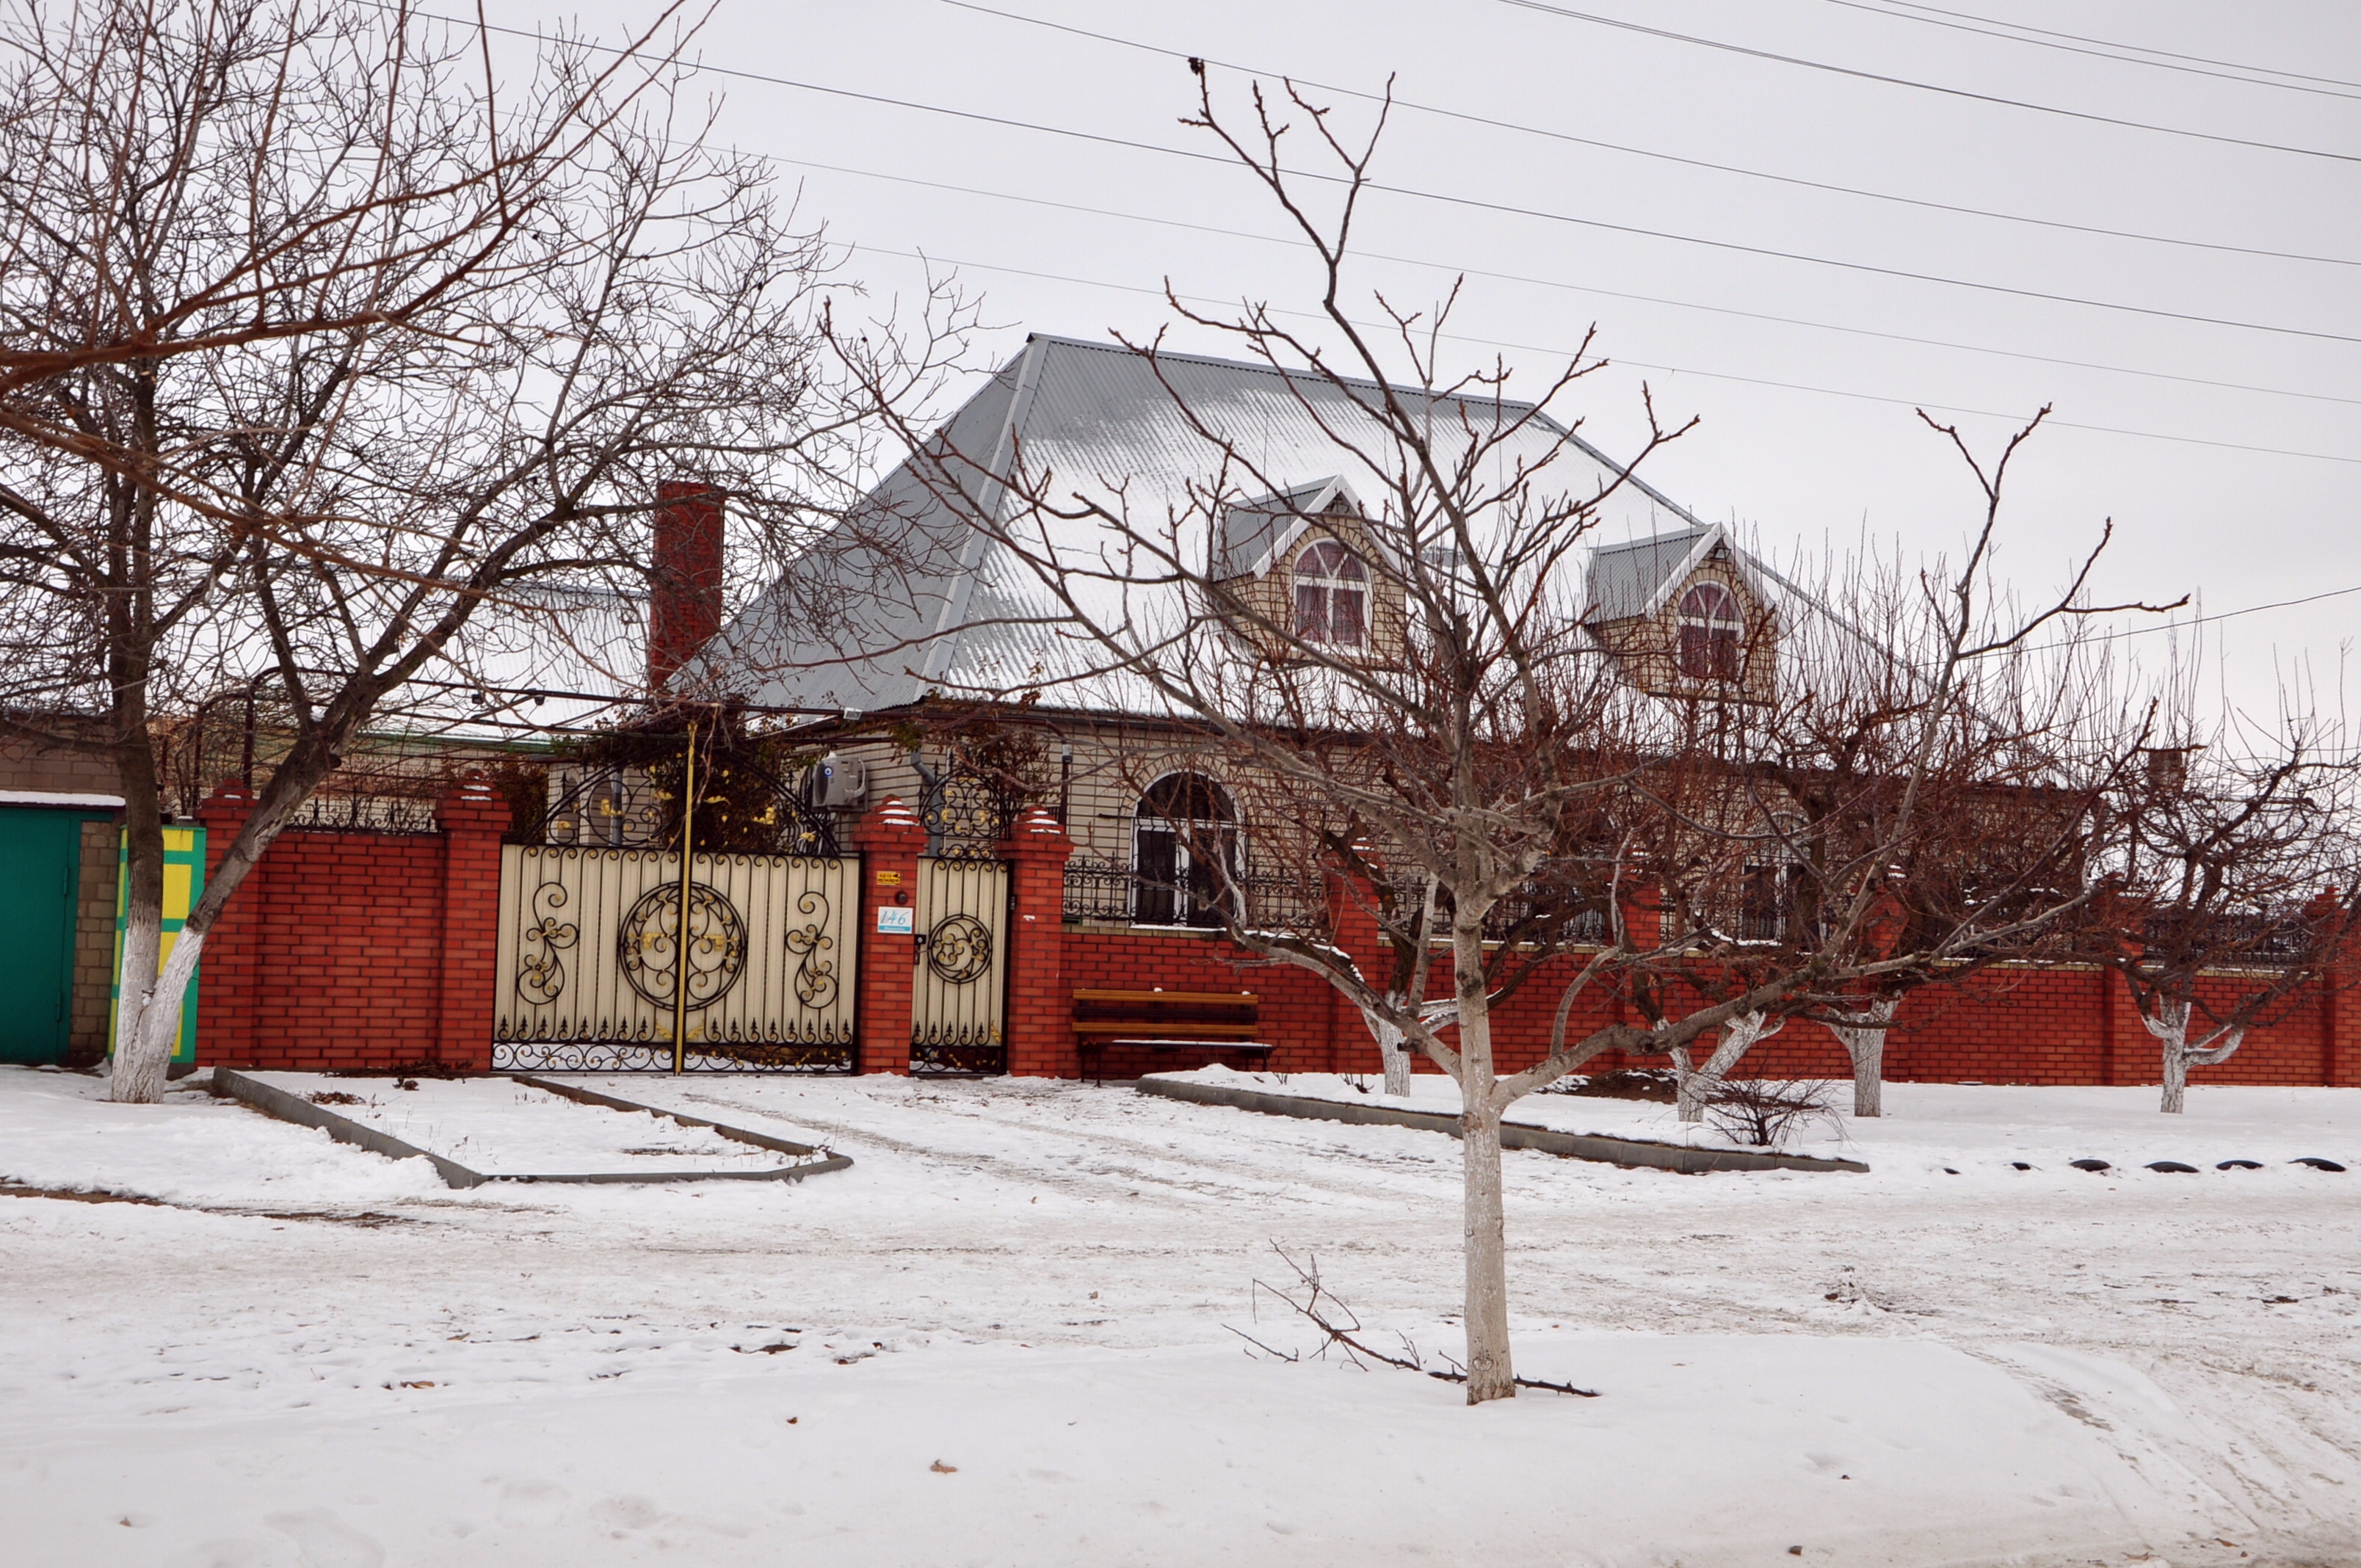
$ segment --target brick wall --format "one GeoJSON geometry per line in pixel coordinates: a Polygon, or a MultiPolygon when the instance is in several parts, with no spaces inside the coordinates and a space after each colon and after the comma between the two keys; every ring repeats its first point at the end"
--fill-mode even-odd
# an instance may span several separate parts
{"type": "MultiPolygon", "coordinates": [[[[2140,1023],[2121,979],[2093,968],[2057,968],[1991,972],[1956,989],[1919,992],[1907,999],[1885,1048],[1888,1080],[2088,1085],[2154,1083],[2160,1078],[2158,1047],[2140,1023]]],[[[1379,1055],[1356,1011],[1308,971],[1257,963],[1216,933],[1068,927],[1063,931],[1062,987],[1107,989],[1251,990],[1262,994],[1260,1037],[1276,1047],[1267,1063],[1273,1070],[1378,1072],[1379,1055]]],[[[2220,1067],[2192,1069],[2193,1083],[2361,1086],[2361,1009],[2349,987],[2323,992],[2316,988],[2292,1000],[2275,1020],[2250,1032],[2238,1053],[2220,1067]]],[[[1544,1057],[1558,995],[1576,959],[1554,964],[1501,1004],[1494,1018],[1495,1066],[1506,1073],[1544,1057]]],[[[1752,1049],[1742,1070],[1765,1077],[1849,1078],[1845,1051],[1823,1025],[1798,1021],[1752,1049]]],[[[1255,1063],[1209,1047],[1203,1053],[1106,1050],[1104,1075],[1116,1078],[1221,1062],[1243,1067],[1255,1063]]],[[[1568,1037],[1637,1016],[1613,993],[1602,992],[1576,1005],[1568,1037]]],[[[1035,1058],[1018,1069],[1071,1077],[1081,1069],[1078,1055],[1049,1063],[1035,1058]]],[[[1592,1069],[1664,1065],[1664,1060],[1608,1054],[1592,1069]]],[[[1448,995],[1448,969],[1439,964],[1429,994],[1448,995]]],[[[2235,981],[2208,981],[2226,1002],[2235,981]]]]}
{"type": "MultiPolygon", "coordinates": [[[[425,1063],[477,1071],[489,1069],[502,804],[478,783],[444,799],[435,834],[291,833],[282,836],[240,889],[207,943],[200,993],[198,1060],[283,1069],[383,1068],[425,1063]]],[[[1258,1037],[1275,1047],[1267,1059],[1220,1049],[1156,1052],[1109,1047],[1091,1069],[1116,1078],[1221,1062],[1287,1071],[1378,1071],[1378,1053],[1356,1011],[1308,970],[1257,961],[1213,932],[1064,924],[1060,876],[1073,845],[1055,821],[1037,812],[1021,820],[1005,849],[1013,881],[1006,1030],[1012,1072],[1071,1079],[1084,1069],[1071,1020],[1075,989],[1253,991],[1260,996],[1258,1037]]],[[[2157,1052],[2117,979],[2093,969],[1994,970],[1956,990],[1916,993],[1906,1002],[1885,1051],[1888,1079],[2057,1084],[2148,1083],[2158,1078],[2157,1052]]],[[[857,1058],[862,1071],[907,1071],[914,940],[876,931],[878,909],[909,906],[926,835],[906,806],[888,798],[853,833],[863,858],[857,1058]]],[[[2361,1010],[2350,987],[2300,995],[2224,1065],[2194,1072],[2197,1083],[2361,1084],[2361,1010]]],[[[1512,1071],[1543,1056],[1559,989],[1578,959],[1555,962],[1499,1007],[1494,1026],[1497,1066],[1512,1071]]],[[[1822,1026],[1798,1022],[1754,1048],[1744,1070],[1767,1076],[1845,1077],[1845,1054],[1822,1026]]],[[[251,796],[227,784],[203,805],[211,873],[251,807],[251,796]]],[[[85,872],[85,923],[112,941],[112,833],[101,872],[85,872]]],[[[1631,1016],[1619,997],[1601,990],[1575,1010],[1572,1036],[1631,1016]]],[[[1348,944],[1374,946],[1374,933],[1352,922],[1349,901],[1340,906],[1348,944]]],[[[1447,965],[1438,964],[1429,993],[1448,994],[1447,965]]]]}
{"type": "MultiPolygon", "coordinates": [[[[304,1070],[432,1065],[482,1071],[489,1066],[500,835],[507,826],[507,806],[480,782],[470,782],[442,800],[433,834],[285,832],[236,892],[210,936],[202,961],[197,1047],[199,1062],[304,1070]]],[[[225,784],[199,807],[206,832],[209,877],[252,808],[252,795],[225,784]]]]}
{"type": "Polygon", "coordinates": [[[92,820],[82,823],[77,902],[74,916],[74,948],[68,1060],[75,1064],[94,1063],[104,1056],[108,1042],[114,974],[120,828],[112,820],[92,820]]]}

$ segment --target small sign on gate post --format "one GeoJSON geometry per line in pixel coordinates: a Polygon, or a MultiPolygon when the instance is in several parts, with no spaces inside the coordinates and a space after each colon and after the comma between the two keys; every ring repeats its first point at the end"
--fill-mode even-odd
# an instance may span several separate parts
{"type": "Polygon", "coordinates": [[[877,908],[877,932],[882,935],[915,935],[914,910],[908,906],[882,905],[877,908]]]}

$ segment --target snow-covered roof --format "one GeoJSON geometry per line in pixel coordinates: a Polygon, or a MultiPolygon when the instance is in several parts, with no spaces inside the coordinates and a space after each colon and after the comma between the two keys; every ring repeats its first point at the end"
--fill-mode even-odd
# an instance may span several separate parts
{"type": "Polygon", "coordinates": [[[1331,476],[1281,493],[1261,496],[1227,507],[1217,534],[1211,574],[1216,579],[1264,575],[1309,527],[1313,518],[1329,513],[1342,502],[1345,509],[1357,515],[1358,501],[1341,477],[1331,476]]]}
{"type": "Polygon", "coordinates": [[[643,687],[646,671],[646,595],[598,584],[530,580],[510,586],[478,609],[441,656],[423,671],[430,684],[407,687],[399,713],[389,715],[388,729],[416,729],[453,738],[514,739],[522,726],[566,729],[611,719],[628,709],[643,687]]]}
{"type": "Polygon", "coordinates": [[[1657,614],[1684,583],[1720,548],[1730,569],[1766,604],[1773,597],[1758,565],[1720,524],[1699,525],[1594,549],[1585,576],[1586,620],[1595,624],[1657,614]]]}
{"type": "MultiPolygon", "coordinates": [[[[1004,527],[1020,520],[1004,480],[1020,471],[1048,495],[1080,498],[1169,534],[1183,561],[1259,570],[1337,495],[1384,494],[1383,476],[1357,467],[1353,444],[1384,452],[1373,407],[1385,389],[1373,383],[1337,383],[1253,364],[1160,352],[1152,359],[1119,345],[1036,334],[941,426],[923,454],[901,465],[878,486],[828,561],[840,599],[862,606],[857,629],[818,626],[801,608],[811,587],[784,579],[759,596],[711,644],[700,673],[763,705],[873,710],[906,706],[930,694],[999,698],[1036,690],[1057,706],[1128,712],[1156,709],[1135,684],[1106,674],[1104,653],[1079,633],[1029,566],[970,518],[1004,527]],[[962,499],[947,504],[942,477],[955,477],[962,499]]],[[[1462,428],[1483,433],[1521,425],[1496,451],[1501,482],[1548,459],[1550,488],[1587,495],[1621,472],[1613,460],[1527,402],[1433,397],[1434,427],[1445,453],[1462,428]]],[[[1038,544],[1104,571],[1104,579],[1078,584],[1090,615],[1147,627],[1187,620],[1178,585],[1125,582],[1119,532],[1096,517],[1052,520],[1025,515],[1024,523],[1052,530],[1038,544]]],[[[1598,521],[1602,536],[1647,536],[1704,525],[1636,479],[1616,492],[1598,521]]]]}

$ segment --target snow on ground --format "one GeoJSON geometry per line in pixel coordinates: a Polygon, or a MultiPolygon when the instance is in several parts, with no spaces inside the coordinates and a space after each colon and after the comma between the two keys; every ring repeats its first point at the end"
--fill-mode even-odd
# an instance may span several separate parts
{"type": "Polygon", "coordinates": [[[0,1180],[47,1189],[135,1194],[183,1205],[320,1206],[440,1197],[446,1187],[425,1161],[357,1160],[324,1135],[271,1121],[235,1102],[216,1099],[192,1079],[175,1082],[160,1106],[117,1106],[105,1102],[105,1085],[96,1079],[56,1070],[0,1067],[0,1180]]]}
{"type": "MultiPolygon", "coordinates": [[[[2360,1177],[2287,1169],[2269,1156],[2355,1152],[2361,1094],[2198,1088],[2187,1124],[2151,1132],[2136,1091],[1889,1088],[1890,1120],[1850,1128],[1870,1175],[1673,1175],[1511,1152],[1506,1171],[1519,1369],[1601,1388],[1597,1401],[1533,1395],[1471,1412],[1449,1386],[1403,1374],[1248,1359],[1228,1324],[1285,1347],[1307,1339],[1251,1282],[1285,1277],[1271,1243],[1309,1255],[1378,1335],[1456,1351],[1457,1146],[1435,1133],[1292,1120],[1041,1080],[615,1079],[598,1088],[837,1147],[855,1167],[794,1184],[443,1190],[421,1161],[390,1161],[188,1091],[154,1109],[104,1104],[93,1080],[0,1069],[0,1182],[165,1198],[160,1205],[0,1196],[0,1307],[16,1331],[0,1368],[0,1506],[10,1562],[148,1565],[554,1564],[1772,1563],[1925,1565],[1994,1562],[2279,1565],[2361,1563],[2360,1177]],[[2267,1170],[2189,1177],[2006,1168],[2012,1150],[2155,1157],[2215,1136],[2267,1170]]],[[[1661,1107],[1540,1102],[1554,1124],[1636,1133],[1661,1107]]],[[[516,1085],[465,1084],[492,1116],[516,1085]]],[[[339,1083],[390,1102],[384,1080],[339,1083]]]]}
{"type": "Polygon", "coordinates": [[[294,1073],[253,1073],[251,1078],[301,1097],[351,1096],[357,1103],[328,1099],[323,1108],[487,1175],[767,1170],[796,1163],[795,1157],[722,1137],[712,1130],[583,1103],[515,1081],[409,1080],[360,1080],[294,1073]]]}
{"type": "MultiPolygon", "coordinates": [[[[2249,1159],[2265,1168],[2234,1173],[2250,1186],[2287,1182],[2309,1190],[2324,1173],[2290,1163],[2310,1156],[2361,1170],[2361,1095],[2291,1088],[2209,1089],[2177,1117],[2159,1113],[2156,1087],[2084,1088],[1938,1084],[1889,1084],[1883,1118],[1859,1121],[1849,1114],[1801,1123],[1785,1152],[1862,1160],[1892,1179],[1957,1175],[2022,1182],[2019,1162],[2084,1183],[2092,1176],[2070,1165],[2076,1158],[2104,1158],[2114,1168],[2108,1179],[2158,1179],[2144,1168],[2161,1159],[2193,1165],[2211,1177],[2223,1160],[2249,1159]]],[[[1525,1096],[1510,1108],[1506,1120],[1564,1131],[1712,1147],[1743,1147],[1706,1124],[1682,1124],[1672,1103],[1546,1092],[1525,1096]]],[[[1388,1097],[1376,1075],[1246,1073],[1217,1067],[1160,1077],[1298,1097],[1457,1114],[1461,1100],[1455,1081],[1438,1073],[1413,1074],[1408,1097],[1388,1097]]],[[[1840,1110],[1852,1102],[1850,1081],[1836,1085],[1831,1097],[1840,1110]]]]}

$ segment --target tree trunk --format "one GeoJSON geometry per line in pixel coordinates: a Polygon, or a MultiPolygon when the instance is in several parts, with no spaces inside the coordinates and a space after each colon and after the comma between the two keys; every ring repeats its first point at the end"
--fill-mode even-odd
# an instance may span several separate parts
{"type": "Polygon", "coordinates": [[[2156,1016],[2141,1013],[2142,1024],[2159,1040],[2162,1051],[2162,1092],[2160,1109],[2163,1113],[2184,1113],[2188,1069],[2193,1066],[2213,1066],[2228,1060],[2239,1048],[2246,1032],[2245,1024],[2225,1024],[2198,1047],[2187,1042],[2187,1027],[2192,1006],[2189,1000],[2159,1000],[2156,1016]]]}
{"type": "MultiPolygon", "coordinates": [[[[118,1055],[111,1094],[115,1100],[151,1102],[161,1097],[179,1033],[187,989],[198,968],[208,936],[232,895],[330,768],[331,751],[315,735],[281,762],[261,801],[221,855],[203,893],[189,912],[167,960],[134,1010],[126,945],[124,1020],[118,1025],[118,1055]]],[[[154,835],[157,865],[156,928],[160,931],[161,876],[161,830],[159,818],[154,835]]]]}
{"type": "Polygon", "coordinates": [[[2166,1040],[2163,1045],[2162,1060],[2162,1093],[2160,1110],[2166,1113],[2184,1113],[2188,1062],[2188,1055],[2182,1043],[2177,1040],[2166,1040]]]}
{"type": "Polygon", "coordinates": [[[1753,1044],[1784,1027],[1784,1020],[1771,1025],[1761,1013],[1748,1013],[1733,1017],[1722,1028],[1715,1049],[1702,1069],[1690,1070],[1686,1048],[1675,1048],[1673,1054],[1678,1074],[1678,1120],[1692,1124],[1702,1122],[1707,1094],[1725,1078],[1753,1044]]]}
{"type": "MultiPolygon", "coordinates": [[[[1410,1091],[1411,1066],[1402,1031],[1390,1023],[1365,1012],[1365,1022],[1378,1043],[1383,1066],[1384,1080],[1383,1091],[1387,1096],[1406,1097],[1410,1091]]],[[[1400,1000],[1389,998],[1398,1006],[1400,1000]]]]}
{"type": "Polygon", "coordinates": [[[1465,1297],[1469,1405],[1512,1397],[1516,1394],[1508,1319],[1505,1277],[1505,1224],[1503,1205],[1499,1114],[1471,1098],[1462,1115],[1465,1297]]]}
{"type": "Polygon", "coordinates": [[[1883,1052],[1888,1028],[1898,1007],[1898,998],[1883,998],[1873,1003],[1862,1012],[1840,1015],[1842,1022],[1831,1022],[1826,1025],[1846,1050],[1853,1069],[1854,1115],[1858,1118],[1882,1117],[1882,1074],[1883,1052]]]}
{"type": "Polygon", "coordinates": [[[109,1098],[122,1103],[153,1103],[163,1096],[179,1028],[180,994],[171,996],[171,1029],[159,1036],[149,1023],[162,994],[159,988],[164,860],[160,794],[138,694],[126,692],[117,700],[115,768],[125,804],[125,930],[109,1078],[109,1098]]]}
{"type": "Polygon", "coordinates": [[[1467,1403],[1513,1398],[1516,1392],[1508,1321],[1499,1125],[1500,1108],[1493,1103],[1495,1083],[1480,926],[1454,925],[1454,944],[1462,1096],[1463,1204],[1467,1403]]]}

